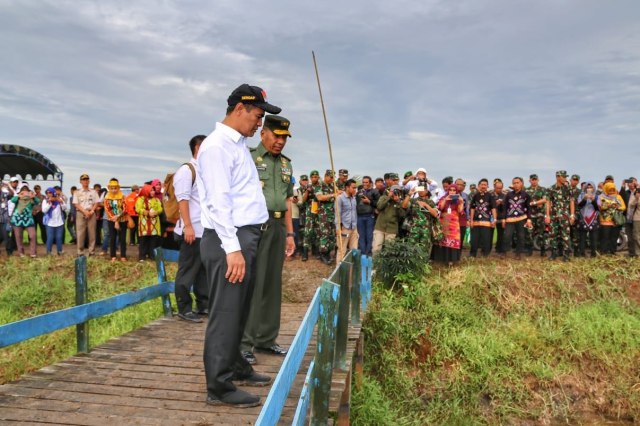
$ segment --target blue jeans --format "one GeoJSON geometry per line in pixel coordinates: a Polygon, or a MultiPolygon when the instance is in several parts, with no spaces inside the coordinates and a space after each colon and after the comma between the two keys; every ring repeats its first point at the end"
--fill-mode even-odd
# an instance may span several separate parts
{"type": "Polygon", "coordinates": [[[111,237],[108,223],[109,223],[108,219],[104,218],[102,220],[103,235],[102,246],[102,252],[106,254],[108,247],[109,249],[109,238],[111,237]]]}
{"type": "Polygon", "coordinates": [[[54,227],[46,225],[46,236],[47,234],[46,244],[47,254],[51,253],[54,240],[55,240],[58,254],[62,253],[62,249],[64,230],[64,225],[54,227]]]}
{"type": "Polygon", "coordinates": [[[368,215],[358,216],[357,221],[357,227],[359,236],[358,247],[362,254],[371,255],[372,251],[373,232],[375,223],[375,219],[373,215],[368,215]]]}

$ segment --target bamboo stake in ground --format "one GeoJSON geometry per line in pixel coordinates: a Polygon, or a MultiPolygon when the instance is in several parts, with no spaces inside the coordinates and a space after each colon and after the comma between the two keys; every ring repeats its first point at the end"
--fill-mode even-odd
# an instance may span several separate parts
{"type": "MultiPolygon", "coordinates": [[[[333,160],[332,147],[324,102],[321,87],[321,86],[316,59],[314,51],[312,51],[313,62],[318,86],[324,122],[328,145],[330,164],[334,179],[333,183],[334,195],[334,209],[336,217],[336,235],[339,249],[342,249],[342,236],[340,231],[341,227],[341,221],[337,206],[338,206],[338,191],[336,183],[336,173],[333,160]]],[[[337,264],[341,259],[336,259],[337,264]]],[[[337,251],[341,253],[341,250],[337,251]]]]}

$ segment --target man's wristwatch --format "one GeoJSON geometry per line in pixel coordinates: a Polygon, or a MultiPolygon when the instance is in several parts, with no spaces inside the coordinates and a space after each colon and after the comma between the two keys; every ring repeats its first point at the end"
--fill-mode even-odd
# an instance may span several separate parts
{"type": "Polygon", "coordinates": [[[286,234],[286,237],[295,237],[295,234],[290,232],[286,234]]]}

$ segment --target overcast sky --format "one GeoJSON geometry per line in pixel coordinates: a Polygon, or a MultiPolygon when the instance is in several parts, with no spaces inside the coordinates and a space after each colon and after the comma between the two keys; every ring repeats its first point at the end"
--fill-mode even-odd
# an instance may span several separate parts
{"type": "MultiPolygon", "coordinates": [[[[224,115],[228,94],[242,82],[265,88],[270,102],[283,108],[293,134],[284,151],[292,159],[295,175],[329,168],[329,157],[311,51],[316,52],[329,125],[336,169],[345,167],[353,174],[379,176],[388,171],[402,172],[424,166],[438,182],[447,174],[477,182],[480,177],[509,179],[538,172],[544,185],[552,183],[557,168],[580,174],[583,180],[599,180],[612,173],[617,181],[640,172],[640,0],[564,0],[542,1],[493,0],[335,1],[314,2],[296,1],[60,1],[0,0],[0,142],[28,146],[47,156],[63,170],[66,189],[85,171],[102,184],[115,175],[125,185],[162,177],[190,157],[187,142],[195,134],[209,134],[224,115]]],[[[249,145],[259,144],[258,134],[249,145]]]]}

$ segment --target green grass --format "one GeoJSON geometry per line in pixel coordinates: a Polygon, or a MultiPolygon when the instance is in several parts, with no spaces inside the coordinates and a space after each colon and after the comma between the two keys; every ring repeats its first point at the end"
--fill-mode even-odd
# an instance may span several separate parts
{"type": "Polygon", "coordinates": [[[635,421],[640,410],[640,319],[639,295],[640,265],[623,258],[603,258],[595,260],[577,260],[568,264],[530,261],[504,262],[470,259],[453,268],[436,268],[427,276],[402,283],[402,292],[396,292],[377,287],[365,324],[365,387],[354,395],[353,421],[357,424],[518,424],[524,422],[579,421],[586,414],[635,421]],[[388,405],[393,420],[371,423],[364,412],[384,406],[382,400],[388,405]]]}
{"type": "MultiPolygon", "coordinates": [[[[65,308],[75,305],[74,257],[43,257],[35,259],[13,257],[0,260],[0,265],[4,272],[0,278],[0,325],[65,308]]],[[[20,375],[71,356],[76,352],[75,327],[70,327],[50,334],[34,338],[0,350],[0,383],[17,379],[20,375]]],[[[157,278],[154,262],[111,263],[105,259],[93,257],[88,259],[88,301],[98,300],[157,283],[157,278]]],[[[89,322],[90,348],[110,339],[140,327],[163,315],[161,302],[159,298],[89,322]]],[[[176,264],[168,264],[167,273],[170,278],[175,276],[176,264]]]]}

